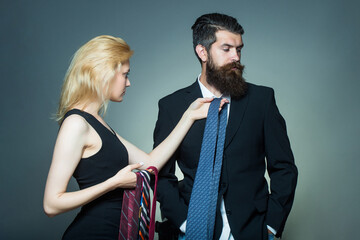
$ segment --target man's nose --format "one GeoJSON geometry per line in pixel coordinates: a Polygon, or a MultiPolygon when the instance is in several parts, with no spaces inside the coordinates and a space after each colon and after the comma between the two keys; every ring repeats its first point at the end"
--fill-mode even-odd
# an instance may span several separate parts
{"type": "Polygon", "coordinates": [[[238,62],[240,61],[241,53],[235,49],[233,51],[232,49],[232,54],[231,58],[232,62],[238,62]]]}

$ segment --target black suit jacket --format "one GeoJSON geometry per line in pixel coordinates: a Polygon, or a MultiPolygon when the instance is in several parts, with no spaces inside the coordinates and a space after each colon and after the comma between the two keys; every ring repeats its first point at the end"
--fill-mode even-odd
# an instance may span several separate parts
{"type": "MultiPolygon", "coordinates": [[[[222,170],[219,188],[219,196],[223,196],[231,231],[235,239],[250,240],[267,239],[266,224],[277,230],[277,236],[281,236],[286,220],[292,206],[297,179],[297,171],[286,130],[285,121],[279,112],[275,102],[273,89],[248,83],[248,90],[246,95],[239,99],[231,99],[230,113],[227,127],[222,170]],[[267,182],[264,176],[266,166],[271,180],[271,194],[269,194],[267,182]]],[[[191,193],[199,158],[205,124],[205,119],[195,122],[173,156],[160,172],[158,184],[158,199],[160,203],[162,215],[178,227],[186,220],[191,193]],[[180,183],[175,175],[175,162],[176,160],[185,177],[180,183]]],[[[154,147],[165,139],[176,125],[187,108],[197,98],[202,97],[200,85],[196,82],[190,86],[177,91],[165,97],[159,101],[159,114],[154,133],[154,147]]],[[[220,211],[220,197],[219,197],[215,224],[214,239],[218,239],[222,229],[222,221],[220,211]]]]}

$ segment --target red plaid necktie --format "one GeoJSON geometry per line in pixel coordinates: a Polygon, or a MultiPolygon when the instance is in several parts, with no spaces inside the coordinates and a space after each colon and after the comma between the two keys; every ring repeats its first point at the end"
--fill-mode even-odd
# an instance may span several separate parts
{"type": "Polygon", "coordinates": [[[135,240],[139,239],[144,240],[146,239],[153,240],[154,236],[155,224],[156,200],[157,178],[158,170],[154,167],[149,167],[148,169],[136,173],[137,177],[137,181],[135,189],[128,189],[124,190],[122,210],[121,214],[118,240],[135,240]],[[149,219],[150,207],[150,176],[148,170],[151,169],[155,175],[155,184],[154,191],[153,204],[151,213],[151,217],[149,219]]]}

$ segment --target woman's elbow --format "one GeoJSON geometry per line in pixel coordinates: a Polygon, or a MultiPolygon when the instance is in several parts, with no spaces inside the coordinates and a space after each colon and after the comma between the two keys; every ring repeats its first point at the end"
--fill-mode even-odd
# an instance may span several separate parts
{"type": "Polygon", "coordinates": [[[43,205],[44,213],[49,217],[53,217],[59,214],[60,212],[56,210],[56,209],[52,207],[47,203],[44,201],[43,205]]]}

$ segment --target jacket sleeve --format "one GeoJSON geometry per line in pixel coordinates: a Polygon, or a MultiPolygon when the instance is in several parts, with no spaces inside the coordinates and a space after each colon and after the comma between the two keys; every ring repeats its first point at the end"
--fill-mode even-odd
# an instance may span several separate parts
{"type": "MultiPolygon", "coordinates": [[[[178,180],[175,174],[175,162],[177,158],[179,152],[178,149],[165,165],[159,173],[158,183],[157,188],[157,199],[160,203],[160,208],[162,213],[162,217],[166,217],[168,219],[179,228],[182,223],[186,220],[187,216],[187,207],[184,201],[181,197],[179,193],[178,180]]],[[[172,119],[169,112],[165,106],[167,105],[164,100],[159,100],[159,108],[158,119],[155,128],[153,138],[154,136],[154,148],[160,144],[170,133],[176,125],[178,119],[172,119]]]]}
{"type": "Polygon", "coordinates": [[[274,92],[271,88],[271,93],[269,97],[268,106],[266,112],[264,125],[265,145],[265,150],[267,162],[267,168],[270,179],[270,185],[271,193],[268,202],[268,208],[266,218],[266,223],[277,231],[277,237],[280,237],[284,228],[285,223],[291,209],[294,199],[295,188],[296,188],[298,172],[294,162],[294,159],[287,133],[285,121],[281,115],[276,105],[274,94],[274,92]]]}

